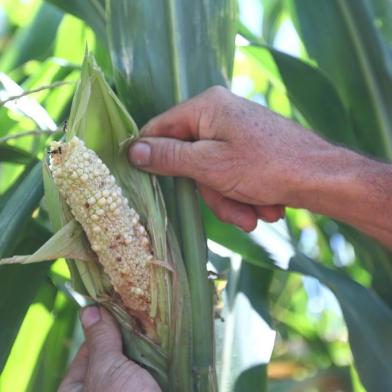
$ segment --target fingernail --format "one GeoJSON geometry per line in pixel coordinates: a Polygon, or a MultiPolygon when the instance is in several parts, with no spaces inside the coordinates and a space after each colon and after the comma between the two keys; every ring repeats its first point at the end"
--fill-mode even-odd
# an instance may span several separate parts
{"type": "Polygon", "coordinates": [[[83,309],[81,313],[81,321],[84,327],[88,328],[93,325],[101,319],[100,311],[98,307],[94,306],[88,306],[83,309]]]}
{"type": "Polygon", "coordinates": [[[129,158],[131,162],[132,163],[137,166],[145,166],[149,164],[150,163],[151,153],[151,148],[149,144],[142,142],[138,142],[133,144],[130,148],[129,153],[129,158]]]}

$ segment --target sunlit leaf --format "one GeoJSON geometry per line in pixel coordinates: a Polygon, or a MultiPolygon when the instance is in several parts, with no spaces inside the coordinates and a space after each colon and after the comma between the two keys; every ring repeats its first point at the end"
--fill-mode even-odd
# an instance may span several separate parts
{"type": "Polygon", "coordinates": [[[45,0],[55,5],[64,11],[72,14],[80,18],[92,27],[95,32],[99,38],[103,43],[106,43],[106,22],[104,0],[69,0],[65,1],[59,0],[45,0]]]}
{"type": "Polygon", "coordinates": [[[22,391],[26,390],[30,379],[34,371],[42,347],[54,321],[50,313],[56,293],[56,289],[48,285],[44,285],[40,290],[33,305],[29,309],[19,331],[18,335],[12,348],[9,358],[0,378],[0,389],[6,391],[22,391]]]}
{"type": "Polygon", "coordinates": [[[366,0],[321,0],[316,2],[311,0],[293,0],[297,17],[297,23],[305,45],[311,57],[315,59],[319,65],[333,81],[339,92],[353,119],[354,127],[358,142],[361,149],[379,157],[392,158],[392,115],[389,109],[392,104],[392,72],[390,58],[390,51],[374,23],[374,16],[366,0]]]}
{"type": "Polygon", "coordinates": [[[34,18],[32,23],[18,30],[13,39],[12,45],[9,46],[7,51],[3,54],[0,60],[0,71],[7,72],[31,59],[37,59],[48,54],[53,44],[55,35],[63,14],[54,7],[48,4],[42,4],[34,18]]]}

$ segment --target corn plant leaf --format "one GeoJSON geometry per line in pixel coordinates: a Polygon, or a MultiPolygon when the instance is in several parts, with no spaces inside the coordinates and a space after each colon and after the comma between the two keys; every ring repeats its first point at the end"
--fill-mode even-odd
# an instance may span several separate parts
{"type": "Polygon", "coordinates": [[[268,311],[268,292],[274,272],[242,261],[240,267],[232,268],[228,275],[228,282],[223,296],[225,305],[222,315],[225,322],[223,323],[224,333],[222,356],[222,368],[220,372],[219,382],[220,390],[237,392],[246,391],[267,391],[267,377],[266,370],[272,351],[275,332],[271,328],[271,318],[268,311]],[[267,347],[260,348],[255,342],[270,342],[269,353],[267,347]]]}
{"type": "Polygon", "coordinates": [[[277,75],[284,83],[289,99],[302,114],[310,126],[327,137],[332,141],[355,147],[357,143],[351,122],[349,114],[334,85],[321,70],[308,64],[301,60],[269,47],[252,44],[252,45],[241,47],[241,51],[256,60],[261,67],[267,74],[272,76],[272,83],[277,75]],[[277,69],[271,69],[271,62],[276,64],[277,69]]]}
{"type": "Polygon", "coordinates": [[[59,289],[56,296],[53,306],[50,310],[54,314],[56,318],[43,345],[33,373],[29,381],[28,387],[25,392],[33,392],[37,391],[46,392],[51,392],[57,390],[68,365],[70,351],[73,347],[70,343],[74,334],[76,325],[78,321],[78,308],[76,304],[68,299],[59,289]]]}
{"type": "Polygon", "coordinates": [[[104,0],[86,0],[82,1],[76,0],[69,0],[65,1],[59,0],[46,0],[47,2],[52,4],[56,6],[65,12],[70,13],[78,17],[83,20],[92,27],[100,41],[106,44],[106,24],[104,4],[104,0]]]}
{"type": "Polygon", "coordinates": [[[9,162],[18,164],[22,164],[24,165],[29,164],[36,159],[34,156],[22,149],[13,146],[0,144],[0,162],[9,162]]]}
{"type": "Polygon", "coordinates": [[[354,281],[317,263],[301,254],[297,254],[290,262],[289,269],[294,272],[299,272],[317,278],[322,283],[331,289],[339,301],[349,332],[349,339],[354,358],[354,362],[362,382],[368,392],[374,392],[392,389],[392,364],[389,360],[392,356],[392,331],[390,327],[392,320],[392,309],[370,290],[365,288],[354,281]]]}
{"type": "MultiPolygon", "coordinates": [[[[30,96],[23,96],[23,97],[6,102],[5,107],[10,110],[23,115],[34,121],[40,129],[53,130],[57,129],[56,125],[45,109],[30,96]]],[[[14,81],[10,77],[4,73],[0,73],[0,83],[1,87],[0,92],[0,96],[1,100],[6,100],[12,97],[23,94],[26,91],[14,81]]]]}
{"type": "MultiPolygon", "coordinates": [[[[13,341],[16,335],[19,326],[27,309],[30,304],[35,293],[41,283],[49,266],[45,263],[38,268],[28,267],[25,270],[18,266],[4,266],[0,267],[0,282],[1,292],[0,311],[8,316],[2,318],[0,329],[0,345],[2,348],[0,355],[0,368],[3,367],[13,341]],[[23,290],[19,289],[23,286],[23,290]]],[[[12,195],[8,194],[0,212],[0,257],[9,255],[16,249],[32,251],[34,247],[28,249],[15,243],[19,237],[18,235],[30,218],[33,211],[38,205],[43,193],[41,170],[41,164],[40,162],[29,168],[28,169],[22,179],[13,190],[12,195]]],[[[40,245],[40,241],[35,241],[34,246],[40,245]]],[[[36,238],[31,233],[30,238],[36,238]]],[[[26,241],[25,237],[22,241],[26,241]]]]}
{"type": "Polygon", "coordinates": [[[367,0],[367,5],[372,7],[374,13],[378,22],[376,25],[381,31],[384,35],[385,39],[388,41],[390,46],[392,46],[392,8],[390,2],[383,0],[367,0]]]}
{"type": "Polygon", "coordinates": [[[269,253],[247,234],[236,227],[232,225],[221,222],[207,206],[202,201],[202,209],[205,228],[208,238],[239,254],[250,263],[268,269],[273,269],[273,261],[269,253]]]}
{"type": "Polygon", "coordinates": [[[75,220],[71,220],[51,237],[47,242],[31,255],[16,256],[0,259],[0,265],[9,264],[27,264],[41,262],[49,260],[55,260],[58,258],[65,258],[76,259],[87,262],[91,261],[96,262],[96,257],[89,247],[85,237],[84,232],[80,224],[75,220]]]}
{"type": "MultiPolygon", "coordinates": [[[[309,0],[293,0],[293,7],[297,21],[297,25],[309,55],[316,60],[320,67],[331,79],[337,88],[353,119],[355,132],[358,140],[360,149],[378,157],[392,159],[392,114],[390,110],[392,103],[392,71],[390,57],[390,52],[380,32],[375,25],[373,12],[367,0],[349,0],[345,1],[333,0],[323,0],[316,2],[309,0]]],[[[386,7],[391,8],[390,2],[384,2],[386,7]]]]}
{"type": "MultiPolygon", "coordinates": [[[[287,272],[298,272],[315,278],[331,289],[340,303],[349,333],[349,341],[359,375],[364,385],[369,392],[391,389],[392,383],[392,366],[389,360],[392,355],[392,332],[390,326],[392,322],[392,309],[371,290],[362,286],[341,273],[325,267],[299,253],[290,262],[287,272]]],[[[222,224],[213,215],[209,211],[205,215],[207,235],[213,240],[243,256],[244,260],[261,267],[266,267],[266,260],[270,260],[270,268],[278,268],[271,258],[265,259],[266,252],[250,237],[234,226],[222,224]],[[216,220],[211,224],[211,220],[216,220]],[[248,260],[247,256],[251,256],[248,260]]]]}
{"type": "Polygon", "coordinates": [[[32,59],[37,59],[43,56],[49,52],[53,44],[57,29],[62,19],[63,14],[57,9],[49,4],[42,4],[34,18],[31,24],[21,29],[19,29],[12,39],[12,42],[2,54],[0,61],[0,70],[4,72],[8,72],[17,67],[32,59]]]}
{"type": "Polygon", "coordinates": [[[30,217],[34,209],[37,207],[38,203],[43,195],[43,191],[41,171],[41,163],[39,162],[33,166],[22,182],[18,186],[14,191],[11,197],[7,201],[0,212],[0,256],[8,255],[10,251],[15,239],[20,230],[30,217]]]}
{"type": "Polygon", "coordinates": [[[284,19],[283,15],[284,13],[284,3],[280,0],[263,0],[263,10],[262,31],[262,35],[265,40],[268,44],[272,45],[279,28],[281,24],[284,19]]]}
{"type": "MultiPolygon", "coordinates": [[[[47,273],[50,267],[50,263],[41,263],[38,265],[28,265],[24,266],[18,265],[0,266],[0,311],[2,315],[7,315],[0,318],[0,374],[3,368],[24,317],[39,288],[47,277],[47,273]]],[[[32,252],[38,246],[46,241],[50,234],[40,226],[30,221],[23,231],[19,228],[19,242],[12,248],[22,252],[32,252]]]]}
{"type": "Polygon", "coordinates": [[[167,109],[182,100],[191,97],[216,84],[226,85],[231,78],[234,50],[234,38],[236,31],[235,2],[230,0],[210,0],[203,2],[197,2],[177,0],[167,3],[156,0],[148,3],[144,1],[107,1],[109,40],[117,86],[122,100],[133,115],[138,125],[142,125],[153,116],[167,109]],[[159,14],[159,23],[156,22],[159,14]]]}

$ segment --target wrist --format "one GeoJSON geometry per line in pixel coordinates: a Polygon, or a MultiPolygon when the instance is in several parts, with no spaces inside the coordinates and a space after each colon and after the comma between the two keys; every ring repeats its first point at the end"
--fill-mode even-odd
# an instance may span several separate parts
{"type": "Polygon", "coordinates": [[[316,213],[320,213],[356,226],[363,229],[370,224],[375,227],[385,228],[385,209],[392,194],[392,165],[375,161],[342,147],[330,145],[331,146],[304,160],[307,165],[305,169],[301,171],[301,182],[297,184],[297,191],[291,206],[297,208],[304,208],[316,213]]]}
{"type": "Polygon", "coordinates": [[[364,186],[361,180],[361,173],[368,164],[368,159],[356,153],[338,146],[329,144],[323,148],[310,151],[301,159],[293,177],[293,184],[289,205],[296,208],[304,208],[316,213],[331,214],[331,210],[335,210],[338,203],[345,203],[352,199],[358,194],[360,194],[364,186]]]}

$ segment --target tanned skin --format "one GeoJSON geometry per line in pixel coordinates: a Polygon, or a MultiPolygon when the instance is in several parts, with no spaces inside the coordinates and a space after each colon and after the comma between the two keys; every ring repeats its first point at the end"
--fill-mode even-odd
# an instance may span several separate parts
{"type": "Polygon", "coordinates": [[[276,114],[262,106],[237,96],[222,87],[213,87],[200,95],[163,113],[149,122],[142,130],[142,138],[130,148],[129,155],[130,161],[141,169],[149,172],[166,175],[190,177],[197,182],[199,191],[207,203],[221,220],[234,224],[246,231],[254,230],[258,218],[273,222],[284,215],[284,206],[307,209],[313,212],[323,214],[354,226],[392,249],[392,199],[392,165],[376,161],[331,143],[299,125],[276,114]]]}

